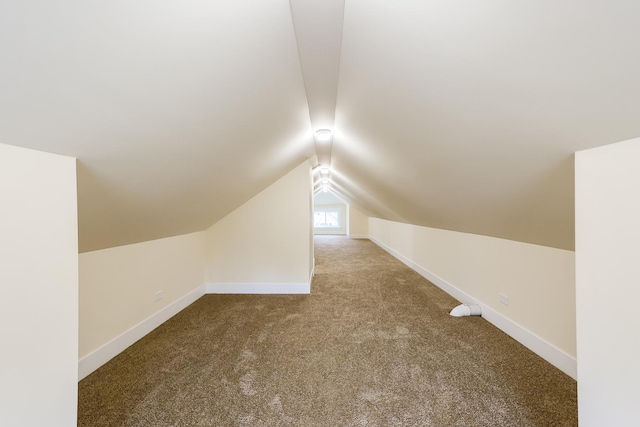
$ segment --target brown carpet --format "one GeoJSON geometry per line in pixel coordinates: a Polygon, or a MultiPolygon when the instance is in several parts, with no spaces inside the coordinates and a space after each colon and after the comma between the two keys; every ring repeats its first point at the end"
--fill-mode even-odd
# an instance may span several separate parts
{"type": "Polygon", "coordinates": [[[453,318],[447,312],[459,303],[368,240],[353,240],[335,236],[316,236],[316,272],[311,295],[291,296],[259,295],[206,295],[79,383],[79,426],[417,426],[577,426],[576,382],[479,317],[453,318]]]}

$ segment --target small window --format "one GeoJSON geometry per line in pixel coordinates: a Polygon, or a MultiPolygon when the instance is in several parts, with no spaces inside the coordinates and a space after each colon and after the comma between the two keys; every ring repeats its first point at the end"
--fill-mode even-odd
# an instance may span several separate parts
{"type": "Polygon", "coordinates": [[[340,211],[316,211],[314,215],[314,227],[319,228],[340,228],[340,211]]]}

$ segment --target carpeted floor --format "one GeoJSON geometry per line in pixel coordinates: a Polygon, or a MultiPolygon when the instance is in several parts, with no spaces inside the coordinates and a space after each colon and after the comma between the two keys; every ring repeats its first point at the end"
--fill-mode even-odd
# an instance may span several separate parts
{"type": "Polygon", "coordinates": [[[355,240],[334,236],[316,236],[316,271],[311,295],[292,296],[260,295],[206,295],[79,383],[79,426],[93,427],[106,426],[423,426],[577,426],[576,382],[538,357],[481,318],[453,318],[447,314],[458,302],[367,240],[355,240]]]}

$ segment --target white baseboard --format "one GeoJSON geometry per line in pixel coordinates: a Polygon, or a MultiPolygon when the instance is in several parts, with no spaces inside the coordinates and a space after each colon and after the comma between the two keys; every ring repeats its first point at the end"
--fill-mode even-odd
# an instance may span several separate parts
{"type": "Polygon", "coordinates": [[[483,318],[553,365],[572,378],[577,380],[577,360],[555,346],[503,315],[494,310],[483,302],[479,301],[423,267],[373,237],[368,238],[396,258],[459,301],[466,304],[477,304],[481,306],[483,318]]]}
{"type": "Polygon", "coordinates": [[[305,283],[209,283],[201,286],[144,320],[102,346],[80,359],[78,363],[78,382],[86,377],[130,346],[205,294],[309,294],[312,280],[315,270],[315,264],[311,272],[309,282],[305,283]]]}
{"type": "Polygon", "coordinates": [[[112,340],[80,359],[78,363],[78,380],[81,380],[100,367],[173,316],[194,302],[206,293],[204,286],[200,286],[189,293],[156,313],[150,316],[112,340]]]}
{"type": "Polygon", "coordinates": [[[352,239],[369,239],[369,235],[363,234],[349,234],[348,237],[352,239]]]}
{"type": "Polygon", "coordinates": [[[417,272],[431,282],[462,303],[473,304],[481,304],[484,310],[484,305],[466,293],[462,291],[438,276],[432,273],[425,268],[419,265],[380,241],[374,238],[370,237],[370,240],[392,255],[410,268],[417,272]]]}
{"type": "Polygon", "coordinates": [[[207,294],[310,294],[310,282],[305,283],[207,283],[205,289],[207,294]]]}
{"type": "Polygon", "coordinates": [[[538,355],[575,380],[577,380],[577,360],[560,349],[501,314],[490,308],[485,305],[481,304],[482,310],[482,317],[538,355]]]}

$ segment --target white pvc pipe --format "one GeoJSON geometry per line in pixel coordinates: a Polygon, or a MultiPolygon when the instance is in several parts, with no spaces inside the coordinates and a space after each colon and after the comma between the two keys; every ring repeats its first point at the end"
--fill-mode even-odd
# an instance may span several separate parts
{"type": "Polygon", "coordinates": [[[456,317],[477,316],[481,316],[481,306],[474,304],[461,304],[451,310],[450,315],[456,317]]]}

